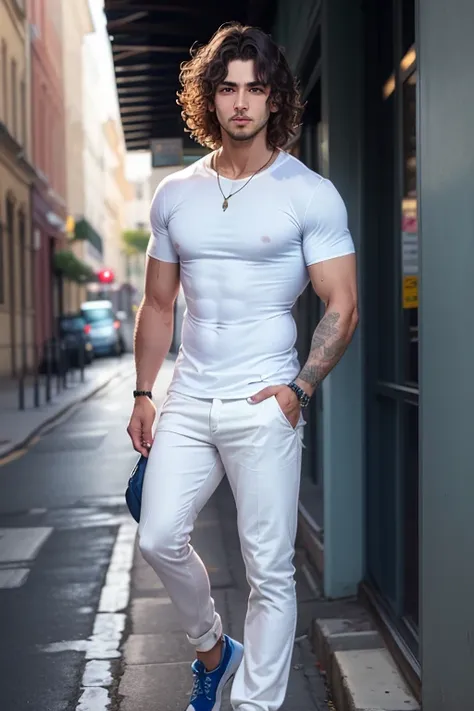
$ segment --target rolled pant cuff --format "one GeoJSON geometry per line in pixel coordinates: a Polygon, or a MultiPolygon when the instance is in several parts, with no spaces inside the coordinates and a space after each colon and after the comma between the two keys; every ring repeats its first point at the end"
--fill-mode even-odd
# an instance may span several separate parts
{"type": "Polygon", "coordinates": [[[197,652],[208,652],[214,647],[222,636],[223,632],[221,617],[216,613],[214,623],[211,629],[199,638],[192,638],[187,634],[187,638],[191,645],[195,647],[197,652]]]}

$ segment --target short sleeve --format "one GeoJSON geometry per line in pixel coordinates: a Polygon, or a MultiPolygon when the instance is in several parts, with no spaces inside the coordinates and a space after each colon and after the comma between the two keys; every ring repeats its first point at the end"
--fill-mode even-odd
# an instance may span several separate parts
{"type": "Polygon", "coordinates": [[[307,209],[303,227],[303,250],[306,266],[330,259],[347,255],[355,252],[354,244],[348,228],[346,207],[338,191],[329,180],[322,179],[313,194],[307,209]]]}
{"type": "Polygon", "coordinates": [[[155,192],[151,205],[150,212],[151,233],[147,249],[147,254],[151,257],[162,261],[174,263],[179,262],[179,258],[170,238],[168,231],[168,218],[165,183],[160,184],[155,192]]]}

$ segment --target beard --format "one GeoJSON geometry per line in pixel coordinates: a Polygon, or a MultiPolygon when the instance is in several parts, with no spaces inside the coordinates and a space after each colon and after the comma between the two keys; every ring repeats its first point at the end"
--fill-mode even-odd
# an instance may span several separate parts
{"type": "Polygon", "coordinates": [[[267,128],[270,117],[270,114],[265,120],[250,133],[245,133],[237,131],[235,132],[231,130],[222,124],[218,116],[217,119],[219,124],[222,131],[223,131],[233,140],[237,142],[243,142],[250,141],[256,137],[260,133],[267,128]]]}

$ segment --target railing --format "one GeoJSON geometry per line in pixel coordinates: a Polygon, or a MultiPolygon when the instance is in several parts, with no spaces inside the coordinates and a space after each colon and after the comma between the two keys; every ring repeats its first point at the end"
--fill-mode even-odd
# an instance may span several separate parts
{"type": "MultiPolygon", "coordinates": [[[[2,392],[7,398],[11,407],[15,389],[18,409],[25,410],[29,407],[39,408],[44,404],[50,403],[54,397],[76,384],[85,382],[86,355],[85,344],[81,344],[77,351],[77,358],[72,358],[63,339],[52,338],[44,344],[43,353],[32,353],[32,346],[21,353],[21,357],[16,359],[16,376],[2,379],[2,392]]],[[[8,344],[0,347],[8,352],[11,359],[11,348],[8,344]]]]}

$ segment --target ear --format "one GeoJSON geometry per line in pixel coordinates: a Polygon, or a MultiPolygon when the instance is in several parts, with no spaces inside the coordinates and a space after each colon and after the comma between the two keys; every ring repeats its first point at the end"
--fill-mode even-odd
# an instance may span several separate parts
{"type": "Polygon", "coordinates": [[[215,106],[214,102],[210,101],[208,103],[208,110],[212,113],[216,112],[215,111],[215,106]]]}
{"type": "Polygon", "coordinates": [[[269,102],[269,109],[271,113],[275,113],[278,112],[279,108],[279,106],[276,100],[274,99],[270,99],[269,102]]]}

